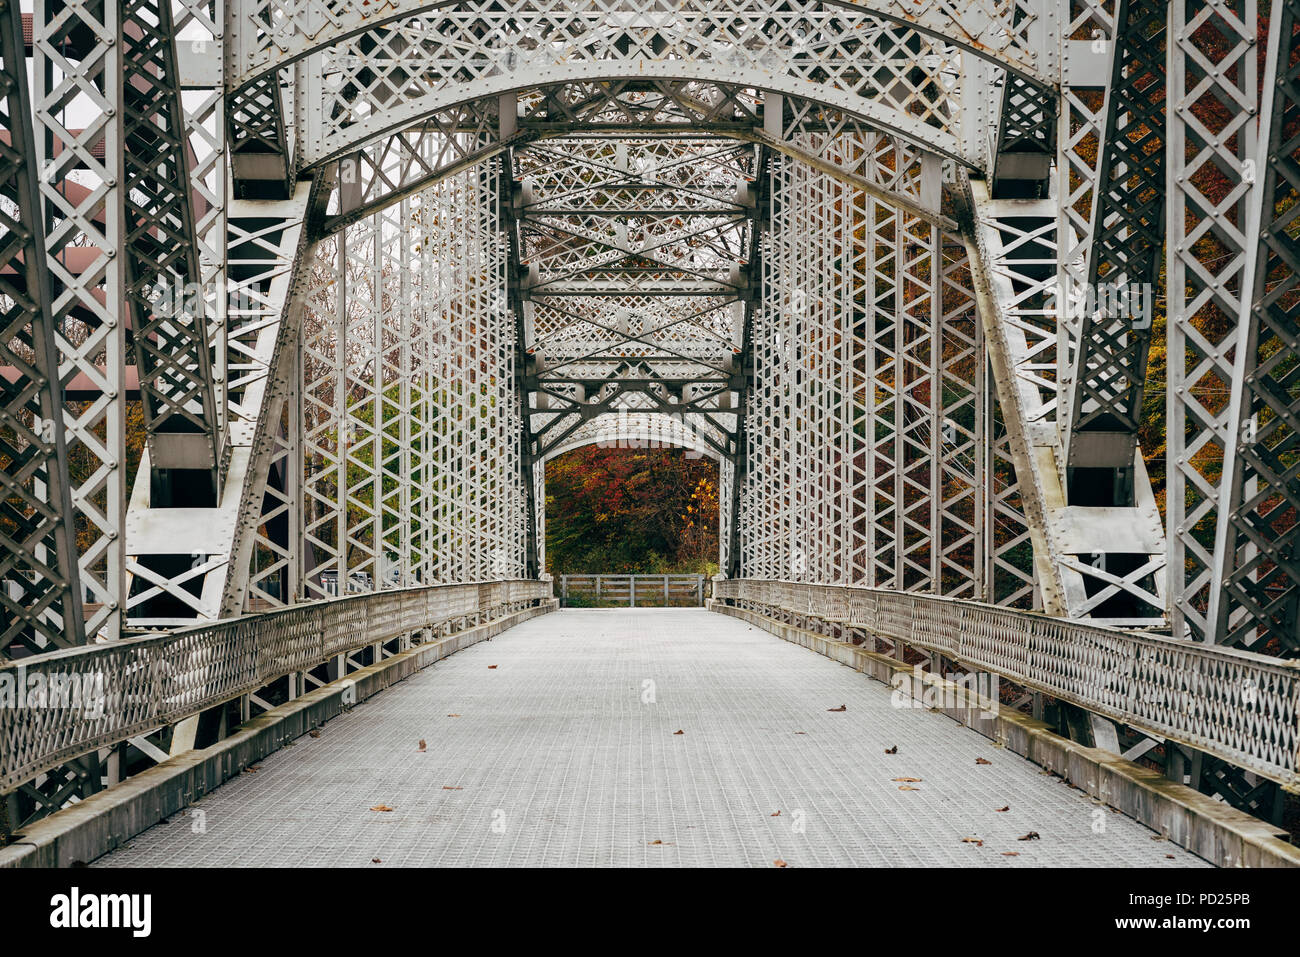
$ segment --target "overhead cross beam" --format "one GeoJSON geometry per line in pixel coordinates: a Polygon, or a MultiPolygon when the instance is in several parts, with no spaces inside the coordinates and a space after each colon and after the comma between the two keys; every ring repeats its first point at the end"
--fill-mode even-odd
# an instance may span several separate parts
{"type": "Polygon", "coordinates": [[[745,267],[752,253],[752,205],[745,185],[754,175],[755,148],[694,130],[620,137],[583,127],[515,151],[518,181],[514,213],[520,244],[520,306],[530,365],[524,387],[533,398],[526,411],[536,424],[531,434],[538,458],[544,459],[582,433],[623,414],[668,416],[698,433],[692,441],[723,457],[734,453],[733,365],[736,342],[735,311],[746,288],[745,267]]]}

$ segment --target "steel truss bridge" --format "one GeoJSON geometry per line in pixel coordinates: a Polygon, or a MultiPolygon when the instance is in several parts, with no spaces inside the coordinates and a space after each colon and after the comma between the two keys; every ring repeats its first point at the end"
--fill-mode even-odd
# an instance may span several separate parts
{"type": "Polygon", "coordinates": [[[1037,719],[1266,819],[1280,820],[1300,762],[1300,290],[1300,2],[1243,0],[382,0],[0,0],[0,465],[4,486],[0,520],[0,675],[103,677],[107,708],[0,709],[0,782],[10,832],[157,762],[218,740],[248,718],[425,643],[511,622],[551,607],[544,552],[544,463],[571,448],[604,441],[665,441],[715,458],[721,474],[721,568],[714,605],[838,640],[992,672],[1015,684],[1037,719]]]}

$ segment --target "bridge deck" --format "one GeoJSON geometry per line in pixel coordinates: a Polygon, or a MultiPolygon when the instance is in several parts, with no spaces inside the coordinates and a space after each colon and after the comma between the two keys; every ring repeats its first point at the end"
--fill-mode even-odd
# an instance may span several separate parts
{"type": "Polygon", "coordinates": [[[489,642],[464,650],[357,707],[201,800],[204,833],[190,814],[177,815],[97,863],[111,865],[703,865],[964,865],[1205,865],[1132,820],[1095,806],[1080,792],[936,712],[892,708],[890,690],[840,665],[731,618],[698,610],[649,610],[570,610],[534,619],[489,642]],[[906,792],[897,778],[920,778],[906,792]]]}

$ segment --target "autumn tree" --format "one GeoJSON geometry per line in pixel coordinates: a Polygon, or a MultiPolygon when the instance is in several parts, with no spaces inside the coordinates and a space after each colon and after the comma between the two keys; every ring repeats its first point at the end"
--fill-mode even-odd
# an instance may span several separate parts
{"type": "Polygon", "coordinates": [[[546,479],[547,564],[551,574],[606,573],[716,573],[718,549],[718,471],[716,463],[673,448],[615,449],[586,446],[565,453],[548,463],[546,479]]]}

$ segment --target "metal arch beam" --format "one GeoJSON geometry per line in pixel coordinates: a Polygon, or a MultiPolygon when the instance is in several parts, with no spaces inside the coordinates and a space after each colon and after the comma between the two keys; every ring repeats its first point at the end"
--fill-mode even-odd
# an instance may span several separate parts
{"type": "Polygon", "coordinates": [[[123,115],[126,284],[156,504],[214,504],[219,493],[224,443],[203,307],[186,137],[171,6],[166,0],[127,0],[121,6],[121,33],[124,50],[123,115]],[[196,488],[193,476],[207,473],[206,487],[196,488]]]}
{"type": "Polygon", "coordinates": [[[505,73],[404,101],[399,108],[390,108],[348,129],[348,136],[335,136],[302,146],[299,167],[304,170],[334,162],[363,146],[418,123],[445,110],[473,101],[495,99],[536,87],[540,78],[544,85],[618,80],[627,76],[672,81],[695,81],[744,87],[825,104],[862,119],[872,127],[972,169],[981,169],[981,161],[966,154],[956,136],[927,124],[898,109],[883,106],[877,101],[839,93],[808,83],[755,70],[735,70],[685,61],[643,61],[631,64],[623,71],[612,70],[607,60],[590,63],[565,64],[524,81],[520,75],[505,73]]]}
{"type": "Polygon", "coordinates": [[[1300,67],[1295,60],[1300,47],[1300,1],[1286,0],[1273,5],[1263,89],[1259,142],[1264,146],[1262,183],[1252,198],[1246,226],[1248,294],[1243,292],[1236,336],[1231,398],[1226,417],[1224,464],[1221,478],[1206,641],[1253,649],[1276,641],[1280,657],[1300,657],[1300,525],[1295,518],[1300,506],[1300,288],[1300,241],[1295,234],[1300,205],[1300,137],[1295,130],[1300,111],[1300,67]]]}
{"type": "MultiPolygon", "coordinates": [[[[390,136],[364,146],[324,166],[336,183],[352,187],[332,204],[322,232],[328,235],[370,213],[381,211],[388,204],[413,195],[451,175],[513,147],[546,138],[568,135],[583,126],[582,118],[600,111],[600,105],[620,103],[620,89],[601,90],[601,96],[573,105],[563,103],[559,95],[570,88],[562,83],[528,91],[540,101],[532,104],[533,117],[502,117],[502,109],[517,111],[518,96],[514,94],[454,106],[390,136]],[[538,121],[536,115],[550,116],[552,107],[566,118],[562,123],[538,121]],[[508,143],[500,132],[509,129],[508,143]]],[[[657,93],[713,132],[708,117],[719,109],[685,103],[680,90],[664,83],[657,93]]],[[[716,89],[720,103],[740,109],[735,90],[716,89]]],[[[619,132],[606,123],[594,124],[592,131],[604,134],[619,132]]],[[[681,135],[682,123],[665,128],[664,133],[681,135]]],[[[644,126],[637,126],[636,133],[644,136],[644,126]]],[[[742,109],[740,114],[756,119],[742,109]]]]}
{"type": "MultiPolygon", "coordinates": [[[[244,0],[226,22],[237,53],[226,62],[227,89],[236,89],[359,34],[380,29],[410,17],[464,5],[464,0],[389,0],[381,5],[338,5],[309,0],[284,15],[285,30],[268,31],[266,3],[244,0]]],[[[1044,87],[1055,86],[1058,80],[1052,53],[1036,50],[1020,14],[1018,0],[824,0],[819,5],[867,15],[939,40],[1044,87]]]]}
{"type": "MultiPolygon", "coordinates": [[[[548,459],[552,450],[562,446],[591,423],[596,421],[605,415],[642,414],[653,412],[663,415],[673,415],[656,409],[633,409],[625,408],[611,408],[592,416],[580,415],[566,424],[556,437],[547,438],[539,434],[540,449],[537,457],[543,461],[548,459]]],[[[732,453],[723,444],[709,437],[706,431],[698,430],[690,430],[683,422],[683,428],[691,433],[692,439],[670,443],[709,451],[710,454],[720,460],[727,457],[732,453]]],[[[560,410],[560,419],[568,419],[582,410],[560,410]]],[[[647,435],[654,434],[654,429],[648,426],[642,431],[647,435]]],[[[702,415],[697,411],[686,414],[702,415]]]]}
{"type": "Polygon", "coordinates": [[[910,32],[901,38],[873,19],[829,16],[819,4],[808,16],[821,27],[811,39],[787,9],[775,18],[742,0],[730,0],[734,9],[710,9],[692,14],[635,11],[610,23],[599,10],[573,10],[561,0],[537,0],[539,9],[520,14],[503,11],[490,0],[478,0],[447,15],[407,21],[385,32],[334,47],[301,76],[295,96],[302,109],[295,121],[298,167],[306,168],[341,157],[364,143],[454,105],[558,83],[636,82],[641,85],[672,79],[773,91],[819,102],[855,114],[968,165],[954,129],[946,76],[957,67],[951,48],[910,32]],[[859,63],[855,71],[826,70],[826,62],[859,63]]]}
{"type": "Polygon", "coordinates": [[[45,259],[45,247],[20,8],[11,0],[0,6],[0,172],[0,195],[16,209],[0,213],[0,290],[8,304],[0,315],[0,364],[15,366],[20,374],[14,381],[0,375],[0,479],[6,492],[0,510],[0,658],[6,657],[10,646],[24,646],[36,652],[86,642],[72,515],[57,351],[50,308],[51,287],[45,259]],[[3,275],[10,269],[16,279],[3,275]]]}

